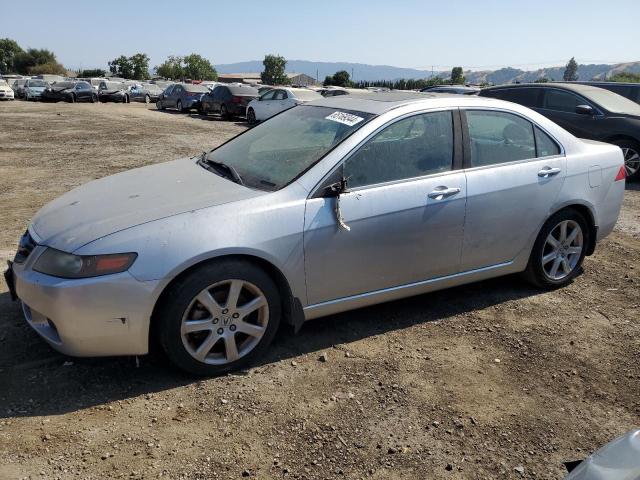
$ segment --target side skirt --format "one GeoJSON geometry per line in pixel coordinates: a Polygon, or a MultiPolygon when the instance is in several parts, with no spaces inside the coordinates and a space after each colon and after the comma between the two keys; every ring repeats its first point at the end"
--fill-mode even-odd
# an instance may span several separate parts
{"type": "Polygon", "coordinates": [[[516,273],[522,269],[511,261],[504,263],[464,272],[408,284],[360,294],[324,302],[307,306],[303,309],[305,320],[309,320],[350,310],[439,290],[509,274],[516,273]]]}

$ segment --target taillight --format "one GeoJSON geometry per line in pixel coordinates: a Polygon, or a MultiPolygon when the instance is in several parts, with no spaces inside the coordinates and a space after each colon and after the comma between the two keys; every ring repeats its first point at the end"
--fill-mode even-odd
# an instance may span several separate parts
{"type": "Polygon", "coordinates": [[[622,165],[619,170],[615,178],[615,181],[618,181],[625,180],[626,176],[626,172],[625,165],[622,165]]]}
{"type": "Polygon", "coordinates": [[[240,104],[242,103],[243,99],[242,97],[236,96],[232,96],[231,102],[233,103],[240,104]]]}

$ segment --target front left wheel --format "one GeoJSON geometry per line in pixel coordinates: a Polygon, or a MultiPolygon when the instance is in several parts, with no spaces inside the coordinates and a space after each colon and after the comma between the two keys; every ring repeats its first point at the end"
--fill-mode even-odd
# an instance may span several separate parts
{"type": "Polygon", "coordinates": [[[178,367],[193,374],[209,376],[218,375],[244,367],[264,352],[273,339],[279,327],[281,306],[277,287],[271,278],[260,268],[250,263],[232,260],[206,264],[191,273],[168,292],[163,301],[157,318],[160,343],[168,356],[178,367]]]}

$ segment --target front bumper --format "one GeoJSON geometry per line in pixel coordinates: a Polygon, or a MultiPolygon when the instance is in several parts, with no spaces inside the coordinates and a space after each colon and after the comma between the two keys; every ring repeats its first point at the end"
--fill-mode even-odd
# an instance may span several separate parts
{"type": "Polygon", "coordinates": [[[113,93],[115,94],[99,94],[99,100],[102,102],[117,102],[121,103],[124,101],[125,95],[123,94],[117,93],[113,93]]]}
{"type": "Polygon", "coordinates": [[[12,99],[10,100],[14,99],[14,92],[0,91],[0,100],[7,99],[7,100],[12,99]]]}
{"type": "Polygon", "coordinates": [[[148,353],[148,344],[150,317],[153,307],[153,293],[158,282],[140,282],[127,272],[85,279],[63,279],[46,275],[33,271],[31,266],[46,247],[38,246],[24,264],[13,264],[12,269],[16,295],[21,301],[25,318],[31,327],[55,349],[65,354],[75,356],[98,356],[139,355],[148,353]]]}

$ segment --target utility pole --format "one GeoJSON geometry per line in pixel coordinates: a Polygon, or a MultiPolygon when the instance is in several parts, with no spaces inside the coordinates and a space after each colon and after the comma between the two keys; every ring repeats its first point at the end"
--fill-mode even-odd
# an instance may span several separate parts
{"type": "Polygon", "coordinates": [[[352,82],[355,81],[354,78],[354,70],[352,66],[351,79],[352,82]]]}

